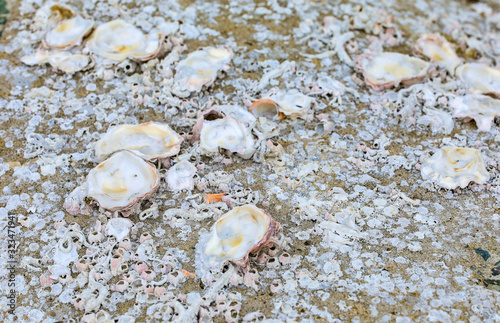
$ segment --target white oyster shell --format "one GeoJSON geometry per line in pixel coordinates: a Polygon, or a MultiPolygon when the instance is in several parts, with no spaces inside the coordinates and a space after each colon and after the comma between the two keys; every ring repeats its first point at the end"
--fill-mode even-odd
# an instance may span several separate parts
{"type": "Polygon", "coordinates": [[[193,130],[194,134],[191,140],[192,142],[199,140],[199,147],[202,152],[209,155],[219,152],[219,148],[225,149],[237,154],[245,159],[251,158],[255,151],[255,141],[250,131],[244,123],[232,117],[226,116],[222,113],[216,110],[212,110],[208,112],[198,121],[193,130]]]}
{"type": "Polygon", "coordinates": [[[458,97],[451,101],[450,106],[455,109],[453,116],[456,118],[464,118],[469,120],[471,119],[475,120],[477,126],[480,131],[490,131],[492,123],[495,117],[500,115],[500,100],[495,99],[488,96],[476,94],[478,95],[467,95],[462,97],[458,97]]]}
{"type": "Polygon", "coordinates": [[[477,149],[469,148],[460,148],[449,146],[436,150],[434,154],[422,163],[421,172],[423,180],[430,180],[443,187],[449,189],[453,189],[459,186],[463,188],[473,181],[479,184],[483,184],[487,182],[489,178],[489,174],[485,168],[481,154],[477,149]]]}
{"type": "Polygon", "coordinates": [[[88,55],[77,54],[73,54],[69,52],[61,51],[52,51],[38,50],[36,54],[22,57],[21,60],[24,64],[29,65],[40,65],[48,63],[54,68],[55,68],[69,74],[73,74],[86,68],[90,66],[91,60],[88,55]]]}
{"type": "Polygon", "coordinates": [[[108,159],[103,162],[89,172],[87,179],[88,189],[87,196],[95,200],[102,208],[114,211],[126,211],[132,207],[141,200],[148,197],[154,193],[159,186],[159,174],[156,168],[151,164],[134,154],[128,151],[122,151],[116,153],[108,159]]]}
{"type": "Polygon", "coordinates": [[[106,234],[114,236],[118,242],[119,242],[129,235],[130,229],[133,225],[132,221],[128,219],[124,218],[112,218],[107,222],[106,227],[106,234]]]}
{"type": "Polygon", "coordinates": [[[490,94],[500,98],[500,70],[498,69],[492,68],[487,65],[478,63],[463,64],[457,68],[456,73],[460,80],[464,82],[469,87],[469,91],[474,94],[490,94]]]}
{"type": "Polygon", "coordinates": [[[254,205],[248,204],[233,209],[225,214],[214,224],[209,233],[201,236],[196,250],[197,262],[197,269],[203,278],[204,271],[218,268],[228,261],[232,262],[244,269],[248,268],[249,262],[248,254],[257,252],[265,246],[271,246],[276,240],[276,235],[280,228],[279,223],[275,222],[268,213],[259,208],[254,205]]]}
{"type": "Polygon", "coordinates": [[[448,41],[439,35],[433,34],[425,34],[417,40],[416,45],[416,50],[431,59],[441,64],[443,64],[451,75],[454,75],[456,67],[462,63],[459,57],[458,57],[448,41]]]}
{"type": "Polygon", "coordinates": [[[283,91],[279,91],[253,103],[250,109],[256,117],[266,117],[272,119],[278,119],[283,117],[283,115],[290,117],[296,117],[305,118],[311,107],[315,101],[310,97],[301,93],[294,89],[295,90],[283,91]]]}
{"type": "Polygon", "coordinates": [[[210,86],[215,80],[220,70],[228,69],[227,65],[233,57],[233,53],[230,49],[224,48],[217,48],[209,47],[189,54],[186,59],[180,61],[176,67],[175,83],[180,91],[199,92],[203,86],[210,86]]]}
{"type": "Polygon", "coordinates": [[[182,160],[174,165],[168,170],[167,175],[167,181],[169,189],[174,190],[180,190],[184,189],[193,190],[194,188],[194,180],[193,178],[196,173],[196,167],[192,164],[186,160],[182,160]]]}
{"type": "Polygon", "coordinates": [[[103,58],[111,61],[120,62],[129,59],[133,59],[143,61],[149,60],[156,57],[161,53],[163,44],[164,35],[154,32],[146,35],[139,29],[131,24],[120,19],[117,19],[98,26],[90,36],[86,44],[90,51],[103,58]]]}
{"type": "Polygon", "coordinates": [[[407,86],[422,82],[426,77],[430,64],[420,59],[399,53],[389,52],[385,52],[377,54],[367,54],[359,56],[356,60],[361,71],[368,86],[376,90],[384,90],[392,87],[396,87],[400,84],[407,86]]]}
{"type": "Polygon", "coordinates": [[[79,45],[84,37],[90,32],[94,24],[93,20],[88,20],[78,15],[74,17],[61,22],[54,28],[48,31],[45,36],[42,42],[45,47],[49,47],[61,49],[67,47],[75,45],[79,45]]]}
{"type": "Polygon", "coordinates": [[[256,119],[253,114],[248,111],[247,109],[237,105],[215,105],[211,108],[222,112],[227,116],[229,116],[241,121],[246,124],[249,125],[256,121],[256,119]]]}
{"type": "Polygon", "coordinates": [[[137,125],[132,125],[126,124],[110,128],[106,134],[97,142],[95,148],[97,157],[102,160],[106,156],[120,150],[128,150],[145,159],[150,160],[155,160],[159,158],[166,158],[178,154],[183,138],[179,135],[167,125],[153,122],[150,122],[137,125]]]}

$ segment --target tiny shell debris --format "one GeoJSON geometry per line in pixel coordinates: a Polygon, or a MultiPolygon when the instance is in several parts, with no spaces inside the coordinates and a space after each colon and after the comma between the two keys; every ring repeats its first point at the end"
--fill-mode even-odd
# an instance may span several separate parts
{"type": "Polygon", "coordinates": [[[454,75],[456,67],[461,64],[461,61],[454,50],[449,42],[441,36],[437,34],[425,34],[420,37],[416,42],[416,50],[431,59],[445,66],[448,72],[452,75],[454,75]]]}
{"type": "Polygon", "coordinates": [[[356,59],[359,67],[364,77],[366,84],[375,90],[380,91],[394,87],[398,87],[401,83],[404,86],[409,86],[414,84],[423,82],[427,75],[430,64],[418,58],[394,52],[385,52],[376,54],[365,54],[360,56],[356,59]]]}
{"type": "Polygon", "coordinates": [[[426,180],[430,180],[434,182],[438,185],[448,189],[454,189],[457,187],[465,188],[471,182],[475,182],[479,184],[484,184],[489,180],[490,176],[485,168],[482,156],[479,150],[472,148],[460,148],[449,146],[436,150],[433,155],[425,160],[422,164],[421,170],[422,178],[426,180]]]}
{"type": "Polygon", "coordinates": [[[303,94],[296,90],[291,90],[289,91],[278,91],[262,99],[255,101],[250,108],[255,117],[266,117],[270,119],[280,119],[284,116],[305,118],[307,114],[310,110],[315,100],[309,96],[303,94]]]}
{"type": "Polygon", "coordinates": [[[113,211],[127,211],[140,201],[152,195],[159,188],[159,175],[157,170],[154,166],[132,153],[127,151],[122,151],[115,154],[100,164],[90,171],[87,177],[87,181],[88,189],[87,196],[95,200],[102,208],[113,211]]]}
{"type": "Polygon", "coordinates": [[[233,52],[227,48],[219,48],[209,47],[189,54],[186,59],[179,62],[176,68],[175,82],[179,91],[195,92],[199,92],[204,86],[208,87],[214,82],[219,72],[229,68],[228,64],[231,60],[233,56],[233,52]]]}
{"type": "Polygon", "coordinates": [[[162,159],[173,156],[178,154],[183,138],[179,135],[166,124],[162,124],[154,122],[149,122],[137,125],[130,125],[126,124],[110,128],[106,134],[96,143],[95,149],[97,157],[101,160],[115,152],[121,150],[128,150],[142,158],[152,161],[158,159],[162,159]]]}
{"type": "Polygon", "coordinates": [[[458,118],[464,118],[466,121],[475,120],[478,130],[487,132],[491,130],[491,127],[495,117],[500,115],[500,100],[489,97],[489,96],[477,94],[471,94],[456,98],[450,102],[450,107],[454,108],[454,112],[453,117],[458,118]]]}
{"type": "Polygon", "coordinates": [[[256,253],[266,246],[270,247],[277,241],[276,235],[280,230],[280,224],[274,221],[268,213],[254,205],[249,204],[237,207],[223,215],[213,226],[209,234],[200,237],[197,247],[197,268],[202,276],[204,269],[219,268],[228,261],[232,262],[243,269],[247,269],[250,261],[248,257],[250,253],[256,253]]]}
{"type": "Polygon", "coordinates": [[[460,80],[464,82],[469,89],[470,93],[477,94],[489,94],[500,98],[500,70],[481,63],[467,63],[456,68],[456,73],[460,80]]]}

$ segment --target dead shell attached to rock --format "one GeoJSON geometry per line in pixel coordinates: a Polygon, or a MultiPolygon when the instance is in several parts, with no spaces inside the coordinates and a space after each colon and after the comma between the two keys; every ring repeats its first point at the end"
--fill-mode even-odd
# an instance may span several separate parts
{"type": "Polygon", "coordinates": [[[116,153],[93,169],[89,173],[87,177],[87,196],[95,200],[102,208],[113,211],[125,211],[130,209],[140,201],[150,196],[156,191],[159,186],[159,174],[155,166],[134,154],[128,151],[122,151],[116,153]]]}
{"type": "Polygon", "coordinates": [[[481,153],[476,149],[470,148],[460,148],[449,146],[437,150],[434,154],[422,163],[421,172],[423,180],[430,180],[434,182],[438,185],[448,189],[454,189],[459,186],[462,188],[466,187],[470,182],[475,182],[479,184],[483,184],[487,182],[490,176],[488,172],[486,171],[481,153]]]}
{"type": "Polygon", "coordinates": [[[113,153],[120,150],[128,150],[147,160],[153,160],[165,158],[179,154],[180,148],[183,138],[167,125],[153,122],[149,122],[137,125],[132,125],[126,124],[110,128],[106,134],[96,143],[96,156],[101,160],[113,153]]]}
{"type": "Polygon", "coordinates": [[[276,235],[280,230],[280,224],[274,221],[268,213],[254,205],[248,204],[233,209],[222,216],[213,226],[210,231],[201,236],[196,248],[196,260],[197,270],[203,278],[205,272],[212,269],[216,270],[223,266],[227,261],[231,261],[245,271],[249,265],[249,253],[256,253],[266,246],[271,247],[276,241],[276,235]]]}
{"type": "Polygon", "coordinates": [[[193,190],[194,188],[194,180],[193,178],[196,173],[196,167],[192,164],[186,160],[182,160],[174,165],[168,170],[166,179],[168,184],[169,189],[174,190],[180,190],[184,189],[193,190]]]}
{"type": "Polygon", "coordinates": [[[500,115],[500,100],[495,99],[484,95],[474,94],[456,98],[450,102],[450,106],[455,109],[453,116],[456,118],[464,118],[468,121],[472,119],[475,121],[477,126],[480,131],[490,131],[492,123],[495,117],[500,115]]]}
{"type": "Polygon", "coordinates": [[[162,34],[155,32],[146,35],[139,29],[133,25],[120,19],[117,19],[98,26],[90,36],[86,44],[87,47],[91,52],[100,57],[112,61],[121,62],[127,59],[131,59],[141,61],[146,61],[154,58],[158,56],[162,53],[164,37],[162,34]]]}
{"type": "Polygon", "coordinates": [[[291,90],[289,91],[279,91],[255,102],[254,102],[250,108],[255,117],[265,117],[271,119],[280,119],[285,116],[290,117],[296,117],[305,118],[310,109],[315,101],[314,99],[295,90],[291,90]]]}
{"type": "Polygon", "coordinates": [[[439,35],[433,34],[425,34],[417,40],[416,45],[416,50],[424,55],[440,64],[443,64],[451,75],[454,75],[456,67],[460,65],[461,61],[448,41],[439,35]]]}
{"type": "Polygon", "coordinates": [[[88,55],[77,54],[73,54],[69,52],[63,51],[54,51],[38,50],[35,55],[25,56],[20,59],[24,64],[29,65],[39,65],[48,63],[54,68],[62,71],[69,74],[73,74],[79,71],[83,70],[92,66],[92,61],[88,55]]]}
{"type": "Polygon", "coordinates": [[[88,20],[78,15],[75,17],[61,21],[55,28],[49,30],[46,34],[42,41],[42,43],[45,48],[54,48],[61,49],[80,44],[85,36],[89,34],[94,24],[93,20],[88,20]]]}
{"type": "Polygon", "coordinates": [[[468,86],[471,93],[478,94],[489,94],[500,98],[500,70],[498,69],[492,68],[487,65],[478,63],[463,64],[457,68],[456,73],[460,80],[464,82],[468,86]]]}
{"type": "Polygon", "coordinates": [[[389,52],[384,52],[377,54],[367,54],[357,57],[356,61],[364,77],[365,81],[372,89],[381,91],[392,87],[396,87],[402,84],[408,86],[425,81],[430,64],[420,59],[399,53],[389,52]]]}
{"type": "Polygon", "coordinates": [[[209,155],[218,153],[220,148],[225,149],[231,152],[236,153],[244,159],[250,158],[255,153],[255,141],[250,131],[244,123],[219,111],[211,110],[202,116],[193,129],[194,134],[191,140],[193,142],[199,140],[199,147],[202,153],[209,155]]]}
{"type": "Polygon", "coordinates": [[[210,86],[215,80],[219,72],[229,68],[227,64],[230,62],[233,56],[233,52],[229,49],[225,48],[217,48],[209,47],[189,54],[186,59],[180,61],[176,67],[175,83],[180,91],[197,92],[201,91],[203,86],[210,86]]]}

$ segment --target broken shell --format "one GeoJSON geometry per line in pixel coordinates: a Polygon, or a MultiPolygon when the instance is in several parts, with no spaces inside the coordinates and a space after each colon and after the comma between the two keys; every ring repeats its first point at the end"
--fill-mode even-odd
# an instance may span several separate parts
{"type": "Polygon", "coordinates": [[[153,122],[149,122],[137,125],[123,125],[111,128],[108,131],[96,144],[96,156],[101,159],[119,150],[128,150],[145,159],[150,160],[155,160],[159,158],[166,158],[178,154],[183,138],[179,135],[167,125],[153,122]]]}
{"type": "Polygon", "coordinates": [[[420,59],[399,53],[389,52],[374,54],[376,55],[368,54],[362,55],[357,58],[358,67],[360,68],[364,77],[365,81],[372,89],[381,91],[393,87],[397,87],[401,83],[405,86],[409,86],[423,81],[427,74],[430,64],[420,59]]]}
{"type": "Polygon", "coordinates": [[[492,122],[496,116],[500,116],[500,100],[494,99],[488,96],[477,94],[479,95],[468,95],[456,98],[450,102],[450,106],[455,109],[453,116],[456,118],[474,119],[479,131],[490,131],[492,122]]]}
{"type": "Polygon", "coordinates": [[[84,69],[88,67],[92,61],[88,55],[76,54],[72,54],[68,52],[54,52],[39,50],[33,55],[25,56],[20,59],[24,64],[32,66],[33,65],[40,65],[48,63],[54,68],[55,68],[69,74],[73,74],[84,69]]]}
{"type": "Polygon", "coordinates": [[[202,277],[205,270],[213,268],[219,268],[228,261],[233,262],[241,268],[247,270],[249,263],[249,253],[256,253],[266,246],[271,246],[277,241],[276,235],[280,230],[280,224],[274,221],[269,214],[256,206],[248,204],[243,206],[237,207],[223,215],[213,226],[210,232],[201,236],[197,248],[197,264],[202,277]]]}
{"type": "Polygon", "coordinates": [[[477,149],[469,148],[459,148],[449,146],[438,150],[430,157],[422,163],[421,172],[423,180],[430,180],[434,182],[438,185],[449,189],[453,189],[459,186],[464,189],[472,180],[479,184],[484,184],[489,178],[489,174],[485,168],[481,154],[477,149]]]}
{"type": "Polygon", "coordinates": [[[252,104],[250,109],[255,117],[265,117],[271,119],[280,119],[285,115],[291,117],[298,117],[305,118],[309,110],[314,103],[314,99],[306,95],[305,95],[294,89],[289,91],[279,91],[263,99],[258,100],[252,104]]]}
{"type": "Polygon", "coordinates": [[[205,49],[196,51],[188,55],[187,58],[179,62],[176,68],[175,82],[178,86],[180,91],[199,92],[203,86],[210,86],[215,80],[219,71],[227,69],[227,65],[233,56],[232,50],[225,48],[214,48],[210,47],[205,49]]]}
{"type": "Polygon", "coordinates": [[[115,237],[117,242],[121,242],[124,238],[128,236],[130,229],[133,225],[132,221],[128,219],[122,218],[112,218],[107,222],[106,227],[106,233],[107,235],[111,235],[115,237]]]}
{"type": "Polygon", "coordinates": [[[51,47],[60,49],[71,46],[75,45],[79,45],[84,37],[90,32],[94,24],[92,20],[85,19],[78,15],[72,18],[65,20],[61,21],[54,29],[49,30],[42,41],[43,46],[47,48],[51,47]]]}
{"type": "Polygon", "coordinates": [[[416,50],[431,59],[441,64],[443,64],[451,75],[454,75],[456,67],[460,65],[461,61],[459,57],[458,57],[448,41],[439,35],[433,34],[425,34],[417,40],[416,45],[416,50]]]}
{"type": "Polygon", "coordinates": [[[192,164],[186,160],[182,160],[170,168],[167,173],[167,181],[169,189],[174,190],[180,190],[184,189],[193,190],[194,188],[194,180],[193,178],[196,173],[197,168],[192,164]]]}
{"type": "Polygon", "coordinates": [[[194,134],[191,140],[193,141],[200,140],[199,148],[202,152],[208,154],[218,153],[220,148],[226,149],[239,155],[245,159],[251,158],[255,151],[255,143],[252,135],[249,129],[240,121],[232,117],[228,117],[216,110],[211,110],[202,116],[193,129],[194,134]]]}
{"type": "Polygon", "coordinates": [[[113,61],[120,62],[130,58],[135,60],[146,61],[155,58],[161,54],[163,46],[164,35],[154,32],[146,35],[139,29],[131,24],[120,19],[117,19],[98,26],[91,35],[88,40],[86,45],[91,52],[105,59],[113,61]]]}
{"type": "Polygon", "coordinates": [[[131,208],[141,200],[148,197],[154,193],[159,186],[159,173],[155,167],[129,151],[122,151],[115,154],[90,171],[87,178],[88,188],[87,196],[95,200],[102,208],[114,211],[125,211],[131,208]]]}
{"type": "Polygon", "coordinates": [[[471,93],[478,94],[490,94],[500,98],[500,70],[498,69],[492,68],[487,65],[478,63],[463,64],[457,68],[456,73],[460,80],[464,82],[468,86],[471,93]]]}
{"type": "Polygon", "coordinates": [[[227,116],[229,116],[241,121],[242,122],[248,125],[249,125],[256,121],[256,119],[252,113],[251,113],[246,109],[237,105],[215,105],[211,108],[222,112],[227,116]]]}

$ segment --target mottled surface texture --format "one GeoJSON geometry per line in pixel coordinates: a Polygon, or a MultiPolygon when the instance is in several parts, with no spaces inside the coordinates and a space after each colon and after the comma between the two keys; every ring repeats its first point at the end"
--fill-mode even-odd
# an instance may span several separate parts
{"type": "MultiPolygon", "coordinates": [[[[22,0],[9,2],[10,15],[0,40],[0,247],[0,321],[53,322],[71,319],[88,322],[115,319],[119,322],[172,321],[189,322],[278,320],[332,322],[500,322],[500,126],[494,122],[489,131],[479,131],[474,121],[454,119],[450,101],[469,92],[467,86],[434,62],[423,83],[376,92],[369,89],[354,59],[364,53],[385,51],[408,54],[430,61],[414,52],[415,41],[424,33],[438,33],[448,40],[463,63],[479,62],[495,68],[500,64],[500,15],[498,2],[434,0],[398,1],[354,1],[155,0],[63,1],[99,24],[121,17],[147,34],[156,30],[167,35],[168,55],[145,62],[126,61],[118,65],[104,65],[99,59],[91,69],[68,76],[47,66],[25,66],[19,59],[36,51],[46,30],[46,20],[38,9],[48,2],[22,0]],[[87,214],[70,215],[63,207],[64,201],[97,164],[93,145],[113,125],[142,123],[150,121],[166,123],[185,138],[178,156],[157,163],[162,179],[158,192],[127,217],[133,222],[108,220],[123,215],[107,212],[85,200],[87,214]],[[256,152],[249,160],[224,151],[206,156],[188,139],[201,113],[214,105],[237,105],[246,110],[255,101],[277,91],[296,90],[315,99],[305,118],[261,119],[250,125],[256,152]],[[276,245],[251,256],[249,272],[239,273],[231,264],[210,276],[205,285],[196,273],[195,250],[199,239],[225,211],[242,204],[254,204],[271,214],[282,227],[276,245]],[[437,149],[447,146],[478,148],[490,177],[485,184],[470,183],[466,188],[449,190],[421,178],[421,164],[437,149]],[[189,95],[175,90],[176,65],[190,53],[211,46],[227,46],[234,54],[228,69],[224,66],[213,84],[189,95]],[[193,191],[170,191],[165,179],[169,166],[186,159],[197,168],[193,191]],[[7,228],[9,219],[16,218],[16,314],[7,313],[9,282],[7,228]],[[211,198],[210,204],[204,194],[222,194],[211,198]]],[[[5,16],[4,1],[0,1],[0,25],[5,16]]]]}

